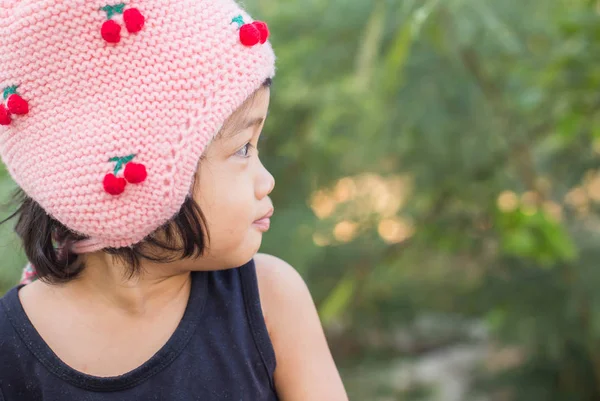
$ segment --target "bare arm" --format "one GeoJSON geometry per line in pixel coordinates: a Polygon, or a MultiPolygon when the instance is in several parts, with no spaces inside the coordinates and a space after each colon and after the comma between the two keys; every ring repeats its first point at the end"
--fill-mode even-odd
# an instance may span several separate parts
{"type": "Polygon", "coordinates": [[[327,343],[315,306],[309,291],[303,280],[293,267],[280,259],[269,255],[258,254],[255,258],[261,301],[266,322],[277,359],[277,367],[275,373],[275,383],[278,394],[282,401],[348,401],[343,384],[327,343]]]}

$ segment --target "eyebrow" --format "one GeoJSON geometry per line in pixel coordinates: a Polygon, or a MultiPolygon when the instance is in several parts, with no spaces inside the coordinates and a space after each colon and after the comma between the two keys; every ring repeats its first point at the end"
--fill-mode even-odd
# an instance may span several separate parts
{"type": "Polygon", "coordinates": [[[241,131],[257,125],[259,125],[263,123],[264,119],[263,117],[259,117],[247,121],[244,127],[239,130],[235,130],[237,131],[241,131]]]}
{"type": "MultiPolygon", "coordinates": [[[[231,138],[240,132],[252,127],[260,125],[265,121],[265,117],[255,117],[257,118],[250,119],[244,122],[244,124],[239,124],[232,130],[230,132],[226,137],[231,138]]],[[[225,129],[217,135],[217,138],[221,138],[225,137],[225,129]]],[[[267,115],[268,117],[268,112],[267,115]]]]}

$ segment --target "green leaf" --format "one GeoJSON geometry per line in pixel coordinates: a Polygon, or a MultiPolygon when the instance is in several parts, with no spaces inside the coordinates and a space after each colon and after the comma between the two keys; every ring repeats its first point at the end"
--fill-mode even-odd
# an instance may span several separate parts
{"type": "Polygon", "coordinates": [[[369,87],[373,74],[375,65],[377,64],[379,52],[383,36],[383,29],[385,24],[386,8],[383,2],[379,1],[376,4],[368,23],[364,34],[362,40],[361,48],[358,55],[355,81],[356,87],[361,90],[365,90],[369,87]]]}
{"type": "Polygon", "coordinates": [[[528,228],[522,227],[514,230],[506,234],[503,245],[505,252],[516,256],[529,257],[535,253],[536,244],[536,240],[528,228]]]}
{"type": "Polygon", "coordinates": [[[579,113],[571,112],[563,117],[559,122],[557,127],[558,133],[562,136],[566,138],[571,138],[577,134],[585,121],[585,117],[579,113]]]}
{"type": "Polygon", "coordinates": [[[402,77],[402,71],[408,57],[413,40],[413,27],[411,22],[407,22],[405,26],[399,31],[395,40],[386,58],[385,63],[384,81],[389,92],[394,92],[398,90],[403,80],[402,77]]]}
{"type": "Polygon", "coordinates": [[[107,19],[110,20],[116,14],[123,14],[126,4],[124,3],[118,3],[120,4],[112,5],[107,5],[99,9],[102,10],[106,12],[107,14],[107,19]]]}
{"type": "Polygon", "coordinates": [[[320,309],[320,315],[324,324],[326,324],[342,314],[348,306],[354,292],[355,291],[356,279],[354,275],[348,275],[340,281],[323,303],[320,309]]]}
{"type": "Polygon", "coordinates": [[[10,95],[18,93],[17,92],[18,85],[12,85],[14,86],[10,86],[4,89],[3,94],[4,100],[7,100],[10,95]]]}
{"type": "Polygon", "coordinates": [[[238,23],[239,27],[243,26],[245,23],[243,19],[242,15],[238,15],[232,19],[231,23],[238,23]]]}
{"type": "Polygon", "coordinates": [[[479,13],[485,23],[487,29],[491,31],[503,46],[508,50],[512,52],[516,52],[520,51],[522,46],[516,34],[510,29],[508,25],[501,20],[491,8],[486,5],[484,1],[473,1],[471,4],[479,13]]]}
{"type": "Polygon", "coordinates": [[[122,159],[119,159],[114,169],[114,175],[116,176],[121,169],[123,165],[122,159]]]}
{"type": "Polygon", "coordinates": [[[116,5],[113,8],[116,13],[122,14],[126,5],[125,3],[120,3],[116,5]]]}

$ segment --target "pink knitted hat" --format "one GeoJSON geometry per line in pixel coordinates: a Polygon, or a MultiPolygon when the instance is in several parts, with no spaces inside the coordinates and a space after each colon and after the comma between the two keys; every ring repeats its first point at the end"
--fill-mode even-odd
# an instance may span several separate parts
{"type": "Polygon", "coordinates": [[[74,246],[75,252],[89,252],[108,247],[126,247],[138,243],[177,213],[189,192],[200,156],[227,118],[267,79],[273,76],[275,56],[267,39],[269,32],[266,23],[255,21],[232,0],[133,0],[122,3],[108,3],[104,0],[0,0],[0,154],[15,182],[49,214],[75,232],[90,237],[74,246]]]}

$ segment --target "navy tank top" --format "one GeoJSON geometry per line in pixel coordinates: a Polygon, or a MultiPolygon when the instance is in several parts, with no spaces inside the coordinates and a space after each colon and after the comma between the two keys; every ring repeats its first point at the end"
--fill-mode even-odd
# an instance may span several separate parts
{"type": "Polygon", "coordinates": [[[274,387],[275,354],[267,330],[261,308],[254,262],[235,269],[207,272],[193,272],[190,297],[182,319],[167,343],[143,365],[121,376],[106,378],[92,376],[72,369],[59,359],[40,336],[26,315],[18,297],[19,285],[8,292],[0,301],[0,401],[68,401],[151,400],[182,401],[186,400],[273,401],[278,400],[274,387]]]}

